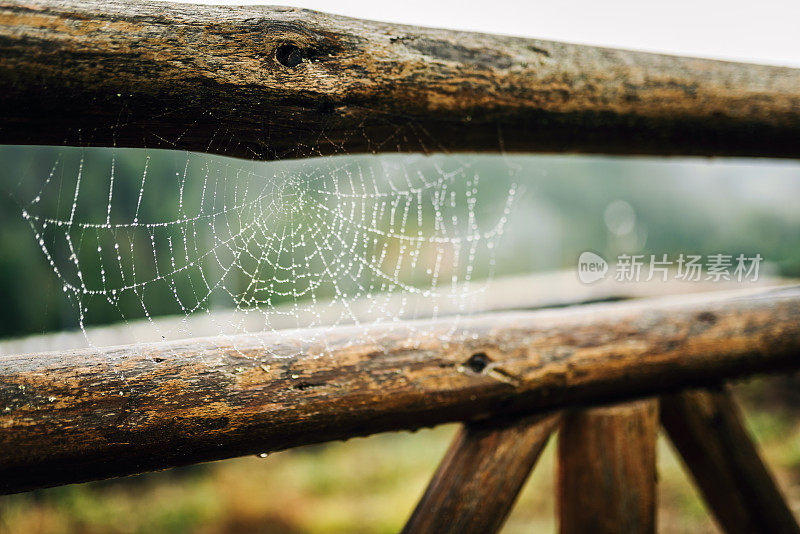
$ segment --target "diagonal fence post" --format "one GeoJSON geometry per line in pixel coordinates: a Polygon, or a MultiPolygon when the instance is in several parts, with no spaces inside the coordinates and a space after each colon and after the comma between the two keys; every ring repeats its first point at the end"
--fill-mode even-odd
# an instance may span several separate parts
{"type": "Polygon", "coordinates": [[[669,436],[721,527],[729,534],[740,534],[760,532],[779,534],[800,534],[796,520],[744,427],[739,410],[728,388],[720,387],[666,395],[661,398],[661,420],[669,436]]]}
{"type": "Polygon", "coordinates": [[[559,421],[559,414],[529,416],[515,420],[491,420],[467,423],[462,426],[403,530],[404,533],[434,532],[438,533],[481,534],[496,532],[502,526],[516,499],[519,492],[559,421]]]}

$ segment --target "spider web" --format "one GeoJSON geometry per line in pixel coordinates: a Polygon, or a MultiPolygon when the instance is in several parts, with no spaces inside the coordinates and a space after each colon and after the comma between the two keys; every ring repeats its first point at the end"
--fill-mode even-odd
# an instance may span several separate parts
{"type": "Polygon", "coordinates": [[[499,197],[484,194],[481,175],[468,158],[449,156],[337,156],[289,162],[254,162],[183,152],[183,164],[164,165],[164,152],[127,149],[66,149],[58,156],[36,195],[23,205],[22,214],[77,316],[77,323],[89,345],[108,343],[93,339],[91,324],[114,320],[137,326],[141,340],[267,332],[300,327],[311,342],[328,329],[344,324],[398,323],[401,319],[467,314],[494,271],[494,257],[518,189],[514,184],[499,197]]]}

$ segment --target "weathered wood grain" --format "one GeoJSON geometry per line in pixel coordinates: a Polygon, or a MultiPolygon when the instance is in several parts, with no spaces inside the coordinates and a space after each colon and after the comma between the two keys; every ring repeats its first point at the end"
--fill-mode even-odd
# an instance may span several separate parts
{"type": "Polygon", "coordinates": [[[558,510],[560,533],[565,534],[617,534],[623,532],[627,534],[654,534],[656,524],[656,441],[658,429],[658,402],[650,399],[623,404],[573,411],[566,414],[559,432],[558,449],[558,510]]]}
{"type": "Polygon", "coordinates": [[[771,290],[726,292],[542,311],[492,314],[467,318],[343,328],[313,333],[293,331],[6,357],[0,358],[0,490],[10,492],[288,448],[299,445],[502,414],[549,410],[563,406],[644,396],[758,372],[800,367],[800,288],[792,287],[771,290]]]}
{"type": "Polygon", "coordinates": [[[0,10],[0,143],[178,148],[265,159],[363,152],[420,151],[523,151],[800,157],[800,70],[686,58],[527,39],[379,23],[283,7],[206,6],[112,0],[2,0],[0,10]]]}
{"type": "Polygon", "coordinates": [[[561,418],[558,414],[543,414],[514,419],[495,418],[465,424],[459,431],[402,532],[410,534],[425,532],[444,534],[490,534],[498,531],[507,517],[524,483],[561,418]]]}
{"type": "Polygon", "coordinates": [[[707,389],[662,396],[661,415],[663,424],[709,507],[725,532],[729,534],[747,534],[761,532],[775,534],[800,534],[800,528],[779,489],[760,457],[757,448],[748,435],[742,421],[740,412],[728,389],[722,385],[707,389]]]}

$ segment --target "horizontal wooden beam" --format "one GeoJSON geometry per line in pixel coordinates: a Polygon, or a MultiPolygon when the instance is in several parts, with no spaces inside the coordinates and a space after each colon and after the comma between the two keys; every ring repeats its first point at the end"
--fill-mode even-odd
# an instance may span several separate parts
{"type": "Polygon", "coordinates": [[[0,143],[182,148],[259,159],[304,157],[327,154],[409,151],[499,151],[800,157],[800,70],[635,52],[537,40],[371,22],[286,7],[184,5],[124,0],[0,0],[0,143]]]}
{"type": "Polygon", "coordinates": [[[800,287],[728,292],[546,310],[310,331],[290,331],[18,356],[0,357],[0,491],[9,492],[133,473],[387,431],[477,419],[499,413],[506,415],[634,398],[749,374],[800,367],[800,287]]]}
{"type": "MultiPolygon", "coordinates": [[[[498,276],[484,282],[485,290],[470,300],[470,312],[474,314],[500,311],[537,309],[683,294],[797,285],[800,280],[759,275],[758,281],[744,280],[697,281],[676,279],[673,272],[667,281],[655,278],[649,282],[618,280],[611,276],[590,285],[580,282],[573,269],[512,276],[498,276]]],[[[0,340],[0,356],[37,352],[64,351],[86,347],[87,337],[96,347],[158,341],[179,339],[187,337],[201,337],[204,331],[222,335],[261,331],[264,327],[263,316],[257,313],[243,319],[237,311],[221,309],[202,314],[162,316],[131,320],[108,325],[87,326],[85,330],[62,331],[0,340]]],[[[393,310],[399,320],[426,319],[436,315],[440,317],[458,314],[462,303],[429,298],[418,293],[402,292],[390,297],[382,296],[386,309],[393,310]]],[[[348,320],[364,323],[374,319],[374,299],[364,297],[347,299],[347,317],[342,317],[341,308],[332,300],[318,299],[313,309],[320,325],[341,325],[348,320]]],[[[295,328],[297,324],[293,303],[278,304],[271,310],[270,327],[275,330],[295,328]]],[[[458,285],[453,294],[468,293],[468,286],[458,285]]]]}

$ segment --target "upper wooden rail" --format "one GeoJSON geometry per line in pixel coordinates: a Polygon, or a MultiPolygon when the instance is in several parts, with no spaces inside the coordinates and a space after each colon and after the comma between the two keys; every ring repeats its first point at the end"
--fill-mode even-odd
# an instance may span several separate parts
{"type": "Polygon", "coordinates": [[[393,430],[410,429],[447,422],[556,409],[563,406],[604,403],[707,384],[747,374],[800,368],[800,286],[768,290],[738,291],[529,312],[499,313],[467,318],[343,328],[311,334],[297,331],[15,356],[0,357],[0,493],[133,473],[393,430]]]}
{"type": "Polygon", "coordinates": [[[224,7],[110,0],[0,0],[0,143],[178,148],[265,159],[363,152],[410,151],[480,151],[567,152],[800,157],[800,70],[634,52],[519,38],[385,24],[283,7],[224,7]]]}

